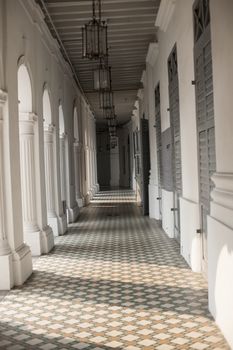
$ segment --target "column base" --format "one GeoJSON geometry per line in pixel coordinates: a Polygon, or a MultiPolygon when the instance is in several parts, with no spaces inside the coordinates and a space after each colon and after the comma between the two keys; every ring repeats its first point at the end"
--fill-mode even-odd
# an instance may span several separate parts
{"type": "Polygon", "coordinates": [[[233,347],[233,335],[232,331],[233,317],[233,280],[232,276],[233,266],[233,228],[228,227],[228,226],[212,217],[208,217],[208,289],[209,309],[217,324],[219,326],[230,346],[233,347]]]}
{"type": "Polygon", "coordinates": [[[85,197],[84,200],[84,206],[88,205],[89,204],[91,199],[90,192],[88,192],[85,197]]]}
{"type": "Polygon", "coordinates": [[[79,207],[80,206],[76,205],[75,206],[71,208],[67,208],[68,216],[67,214],[68,218],[68,223],[73,223],[77,220],[80,210],[79,212],[79,207]]]}
{"type": "Polygon", "coordinates": [[[149,217],[157,220],[161,220],[159,208],[159,200],[157,199],[159,196],[159,189],[157,185],[153,184],[149,184],[149,217]]]}
{"type": "Polygon", "coordinates": [[[52,230],[54,237],[60,236],[59,235],[60,231],[59,222],[57,217],[48,217],[48,222],[49,226],[53,229],[52,230]]]}
{"type": "Polygon", "coordinates": [[[10,290],[14,285],[13,266],[12,258],[12,254],[10,253],[7,255],[0,256],[0,290],[10,290]]]}
{"type": "Polygon", "coordinates": [[[53,232],[51,227],[47,225],[43,230],[42,233],[42,252],[45,254],[49,253],[52,249],[54,246],[54,237],[53,232]]]}
{"type": "Polygon", "coordinates": [[[13,252],[12,256],[14,277],[14,285],[17,286],[22,285],[30,276],[32,272],[32,258],[30,249],[27,245],[23,244],[22,245],[22,246],[17,249],[17,250],[13,252]]]}
{"type": "Polygon", "coordinates": [[[58,218],[59,232],[58,230],[59,234],[59,235],[63,235],[66,231],[67,233],[67,221],[66,214],[61,214],[58,218]]]}
{"type": "Polygon", "coordinates": [[[95,189],[93,186],[90,190],[90,199],[92,200],[95,194],[95,189]]]}
{"type": "Polygon", "coordinates": [[[43,233],[42,231],[39,231],[35,232],[24,232],[24,239],[26,243],[30,248],[32,256],[39,256],[43,254],[44,253],[43,240],[43,233]]]}
{"type": "Polygon", "coordinates": [[[79,208],[82,208],[84,205],[84,198],[80,198],[82,197],[78,198],[77,197],[76,201],[78,205],[79,208]]]}

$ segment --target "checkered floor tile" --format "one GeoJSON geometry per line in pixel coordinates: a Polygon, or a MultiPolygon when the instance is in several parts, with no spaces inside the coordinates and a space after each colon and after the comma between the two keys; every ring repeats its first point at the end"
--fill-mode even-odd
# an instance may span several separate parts
{"type": "Polygon", "coordinates": [[[83,209],[77,223],[71,225],[67,234],[56,239],[56,246],[52,252],[35,260],[33,276],[21,287],[11,290],[0,302],[0,349],[15,350],[27,349],[56,350],[74,349],[97,350],[124,349],[128,350],[151,349],[166,350],[187,349],[200,350],[205,349],[218,350],[229,349],[208,311],[207,286],[201,275],[193,273],[179,254],[179,248],[175,240],[168,238],[154,221],[142,216],[139,209],[134,202],[134,194],[130,191],[106,191],[97,194],[89,207],[83,209]]]}

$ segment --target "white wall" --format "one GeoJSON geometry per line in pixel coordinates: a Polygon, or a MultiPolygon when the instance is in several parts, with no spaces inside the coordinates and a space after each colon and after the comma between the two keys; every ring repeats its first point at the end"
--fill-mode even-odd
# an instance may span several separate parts
{"type": "Polygon", "coordinates": [[[210,1],[211,19],[212,56],[213,60],[214,101],[215,123],[216,153],[217,173],[212,177],[216,187],[212,193],[211,213],[208,219],[208,271],[209,293],[209,304],[210,310],[217,322],[230,345],[233,348],[233,255],[233,116],[232,112],[233,80],[233,43],[232,39],[233,35],[233,2],[230,0],[224,0],[220,2],[217,0],[210,1]]]}
{"type": "MultiPolygon", "coordinates": [[[[192,268],[196,271],[198,265],[195,262],[195,268],[192,262],[200,259],[200,254],[199,245],[194,244],[198,238],[195,230],[199,228],[199,215],[193,216],[198,202],[198,174],[197,151],[196,119],[195,110],[195,88],[191,83],[194,78],[193,45],[193,31],[192,8],[193,1],[182,0],[176,1],[171,16],[167,21],[166,26],[162,25],[159,29],[158,36],[158,52],[154,52],[154,63],[153,56],[148,51],[149,61],[153,62],[147,65],[147,73],[149,78],[153,73],[152,93],[149,97],[150,123],[151,164],[157,163],[156,148],[156,134],[153,127],[154,119],[154,90],[158,83],[160,83],[161,115],[161,128],[163,133],[170,125],[168,82],[168,74],[167,63],[168,57],[175,44],[177,45],[179,90],[180,116],[181,147],[182,169],[182,181],[183,185],[182,194],[182,208],[185,209],[180,211],[181,227],[181,251],[183,255],[192,268]],[[185,235],[189,228],[189,236],[185,235]]],[[[167,191],[163,190],[162,193],[162,224],[165,231],[170,237],[174,237],[173,228],[173,212],[170,211],[173,206],[173,195],[167,191]]],[[[154,185],[150,185],[150,216],[159,219],[159,204],[155,197],[158,196],[158,180],[157,171],[152,168],[152,172],[154,185]]]]}
{"type": "MultiPolygon", "coordinates": [[[[7,92],[8,99],[4,109],[4,138],[3,142],[4,156],[4,190],[7,194],[5,202],[5,210],[6,216],[5,220],[7,237],[13,254],[14,284],[21,284],[31,272],[30,250],[26,251],[27,247],[22,245],[23,236],[21,189],[20,176],[19,137],[18,108],[17,73],[19,59],[22,57],[29,70],[32,84],[32,112],[37,115],[37,121],[35,125],[36,173],[36,202],[38,225],[42,231],[48,230],[45,194],[44,140],[43,121],[43,106],[42,99],[45,82],[50,92],[52,112],[52,121],[55,131],[54,139],[55,175],[56,214],[60,218],[60,222],[63,227],[61,232],[64,232],[66,223],[63,214],[61,198],[60,178],[59,135],[59,100],[63,107],[67,145],[67,196],[69,209],[75,213],[77,206],[75,199],[74,180],[73,149],[74,136],[73,131],[73,117],[74,101],[81,98],[84,109],[90,109],[86,101],[73,79],[73,75],[70,68],[63,58],[56,42],[52,37],[44,21],[42,12],[36,2],[29,0],[10,0],[6,1],[0,0],[0,88],[7,92]]],[[[91,152],[90,161],[93,176],[95,146],[92,142],[92,149],[86,148],[87,156],[91,152]]],[[[90,190],[87,186],[83,186],[84,195],[90,190]]],[[[82,110],[83,115],[79,121],[86,118],[82,110]]],[[[94,183],[91,178],[89,185],[94,183]]],[[[82,151],[84,154],[84,146],[82,145],[82,151]]],[[[92,124],[95,122],[92,116],[92,124]]]]}
{"type": "MultiPolygon", "coordinates": [[[[233,125],[232,111],[233,61],[233,4],[231,0],[210,0],[213,71],[216,148],[217,172],[213,177],[215,187],[212,193],[211,214],[208,219],[208,270],[209,302],[210,310],[230,344],[233,348],[232,326],[233,322],[233,307],[232,303],[233,287],[233,169],[233,139],[232,135],[233,125]]],[[[171,2],[162,0],[164,11],[156,23],[160,28],[158,35],[158,53],[155,52],[154,61],[149,49],[148,53],[147,76],[151,77],[151,65],[153,69],[153,90],[160,81],[162,132],[170,126],[168,86],[167,59],[176,42],[177,47],[180,107],[181,146],[183,193],[180,202],[181,242],[181,253],[193,270],[197,272],[201,272],[201,236],[195,232],[200,226],[198,175],[198,164],[195,103],[195,86],[190,83],[194,80],[194,71],[193,48],[194,44],[193,35],[192,0],[182,0],[171,2]]],[[[172,193],[162,190],[162,204],[163,228],[168,235],[172,238],[172,215],[169,208],[173,205],[172,193]]],[[[151,151],[151,161],[155,162],[156,141],[154,130],[150,130],[151,142],[155,146],[151,151]]],[[[149,117],[154,121],[153,94],[149,94],[149,117]]],[[[156,187],[150,190],[151,195],[150,202],[156,194],[156,187]]],[[[150,212],[151,217],[156,217],[156,205],[150,212]]],[[[156,186],[156,176],[152,167],[153,178],[156,186]]],[[[151,81],[147,82],[150,90],[151,81]]],[[[152,120],[149,127],[152,128],[152,120]]]]}

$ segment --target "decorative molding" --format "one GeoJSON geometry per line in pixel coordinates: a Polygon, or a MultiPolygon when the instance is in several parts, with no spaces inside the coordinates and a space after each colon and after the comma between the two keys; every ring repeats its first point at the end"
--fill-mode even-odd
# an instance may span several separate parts
{"type": "MultiPolygon", "coordinates": [[[[42,42],[49,53],[61,66],[63,69],[63,73],[69,76],[72,82],[73,87],[77,94],[82,94],[74,79],[72,70],[70,66],[66,61],[63,56],[60,49],[60,45],[56,39],[52,35],[46,23],[45,24],[44,16],[43,12],[40,7],[35,1],[31,0],[19,0],[21,5],[29,19],[32,24],[37,28],[40,33],[42,42]]],[[[83,97],[86,103],[87,105],[87,100],[83,97]]]]}
{"type": "Polygon", "coordinates": [[[212,177],[212,181],[214,182],[215,186],[211,194],[213,201],[225,207],[227,207],[233,210],[233,174],[229,173],[215,173],[212,177]]]}
{"type": "Polygon", "coordinates": [[[52,124],[44,124],[44,130],[45,132],[49,132],[52,133],[55,129],[54,125],[52,124]]]}
{"type": "Polygon", "coordinates": [[[176,3],[176,0],[162,0],[160,5],[155,24],[156,27],[159,27],[159,29],[165,32],[166,32],[167,29],[171,19],[174,12],[175,7],[176,3]]]}
{"type": "Polygon", "coordinates": [[[216,186],[211,193],[211,198],[212,196],[213,201],[211,201],[211,211],[210,215],[217,220],[227,226],[233,228],[233,173],[216,173],[212,176],[212,180],[216,186]]]}
{"type": "Polygon", "coordinates": [[[155,65],[158,55],[159,51],[159,47],[158,43],[150,43],[149,45],[148,52],[146,58],[146,62],[150,64],[153,67],[155,65]]]}
{"type": "Polygon", "coordinates": [[[140,82],[144,85],[142,86],[145,86],[147,81],[146,70],[143,70],[140,82]]]}
{"type": "Polygon", "coordinates": [[[224,190],[228,189],[233,192],[233,173],[216,173],[212,176],[212,180],[215,184],[217,188],[226,189],[224,190]]]}
{"type": "Polygon", "coordinates": [[[67,135],[67,133],[65,132],[61,132],[63,133],[59,133],[59,138],[61,139],[65,139],[67,135]]]}
{"type": "Polygon", "coordinates": [[[1,89],[0,90],[0,106],[4,105],[6,103],[7,99],[7,93],[1,89]]]}
{"type": "Polygon", "coordinates": [[[137,96],[141,101],[143,99],[144,95],[144,89],[139,89],[137,95],[137,96]]]}

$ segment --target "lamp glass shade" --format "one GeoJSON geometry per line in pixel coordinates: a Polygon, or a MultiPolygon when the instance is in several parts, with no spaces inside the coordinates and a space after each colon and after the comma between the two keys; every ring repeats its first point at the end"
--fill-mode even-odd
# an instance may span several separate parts
{"type": "Polygon", "coordinates": [[[99,68],[95,70],[94,71],[94,89],[97,90],[105,90],[110,88],[109,73],[109,68],[105,68],[104,66],[99,66],[99,68]]]}

